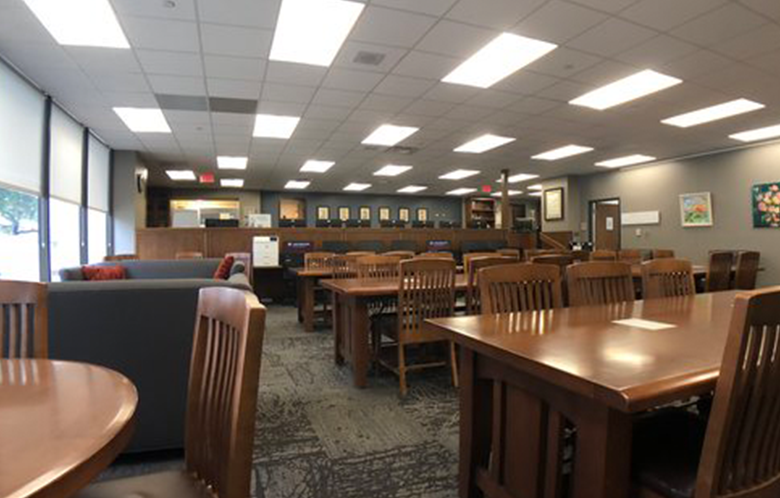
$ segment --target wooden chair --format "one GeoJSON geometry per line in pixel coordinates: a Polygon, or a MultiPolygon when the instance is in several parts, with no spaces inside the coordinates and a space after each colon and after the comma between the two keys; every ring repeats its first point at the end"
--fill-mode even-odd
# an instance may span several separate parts
{"type": "Polygon", "coordinates": [[[119,254],[117,255],[108,255],[104,257],[104,262],[126,261],[127,260],[136,260],[141,259],[135,254],[119,254]]]}
{"type": "Polygon", "coordinates": [[[0,358],[8,359],[19,358],[48,358],[48,294],[46,285],[38,283],[0,280],[0,358]]]}
{"type": "Polygon", "coordinates": [[[559,250],[551,249],[529,249],[524,252],[526,262],[531,262],[534,257],[545,255],[549,255],[562,254],[563,252],[559,250]]]}
{"type": "Polygon", "coordinates": [[[652,259],[656,259],[673,258],[675,257],[675,253],[673,250],[663,249],[652,249],[652,259]]]}
{"type": "Polygon", "coordinates": [[[304,270],[332,270],[333,266],[333,258],[335,257],[335,253],[331,252],[309,252],[304,254],[304,270]]]}
{"type": "Polygon", "coordinates": [[[561,270],[562,274],[569,265],[573,264],[573,258],[571,255],[559,254],[553,255],[544,255],[536,256],[532,258],[531,263],[542,264],[550,264],[558,266],[561,270]]]}
{"type": "Polygon", "coordinates": [[[731,285],[731,279],[732,267],[734,263],[734,253],[729,251],[714,251],[709,254],[709,259],[707,273],[705,281],[705,292],[712,292],[728,290],[731,285]]]}
{"type": "Polygon", "coordinates": [[[360,257],[365,257],[365,255],[348,254],[336,255],[332,259],[333,271],[332,279],[344,279],[357,278],[357,262],[360,257]]]}
{"type": "Polygon", "coordinates": [[[176,252],[175,259],[179,260],[186,259],[203,259],[204,257],[203,252],[193,251],[184,251],[182,252],[176,252]]]}
{"type": "Polygon", "coordinates": [[[622,261],[626,262],[630,264],[637,264],[642,262],[642,252],[637,249],[623,249],[618,252],[618,261],[622,261]]]}
{"type": "Polygon", "coordinates": [[[481,306],[481,314],[487,314],[542,310],[562,307],[563,302],[561,286],[560,269],[557,265],[519,263],[486,268],[480,270],[479,279],[481,306]]]}
{"type": "Polygon", "coordinates": [[[634,455],[632,459],[634,488],[631,497],[767,498],[780,496],[780,467],[778,463],[780,427],[778,412],[780,405],[780,357],[777,353],[777,345],[780,338],[780,292],[775,289],[743,293],[736,296],[711,412],[707,424],[684,412],[648,418],[636,424],[634,434],[634,455]]]}
{"type": "Polygon", "coordinates": [[[442,251],[440,252],[427,252],[421,253],[415,256],[415,259],[437,259],[454,260],[454,255],[450,252],[442,251]]]}
{"type": "Polygon", "coordinates": [[[757,273],[759,269],[760,253],[755,251],[741,251],[737,257],[735,279],[735,288],[742,290],[751,290],[756,288],[757,273]]]}
{"type": "Polygon", "coordinates": [[[569,266],[566,273],[569,302],[569,306],[580,306],[610,304],[624,302],[633,302],[635,298],[635,290],[633,282],[631,263],[621,262],[593,261],[595,262],[580,263],[569,266]]]}
{"type": "Polygon", "coordinates": [[[446,343],[449,348],[449,361],[451,368],[453,386],[457,386],[457,367],[454,344],[436,332],[429,329],[423,325],[424,320],[431,318],[448,317],[454,315],[456,266],[454,260],[438,259],[411,259],[400,263],[398,305],[396,314],[389,320],[377,323],[381,333],[395,340],[397,348],[397,363],[383,359],[380,350],[377,358],[380,365],[396,373],[399,377],[400,392],[403,397],[407,392],[406,372],[413,370],[447,365],[447,361],[432,361],[410,365],[406,364],[406,346],[430,343],[446,343]]]}
{"type": "Polygon", "coordinates": [[[590,255],[590,261],[617,261],[617,254],[615,251],[607,250],[593,250],[590,255]]]}
{"type": "Polygon", "coordinates": [[[347,256],[357,257],[370,256],[377,254],[373,251],[350,251],[345,254],[347,256]]]}
{"type": "Polygon", "coordinates": [[[356,268],[357,278],[369,280],[380,280],[397,279],[399,274],[399,269],[400,257],[384,255],[378,256],[366,256],[358,258],[356,262],[356,268]]]}
{"type": "Polygon", "coordinates": [[[384,256],[394,256],[399,258],[402,260],[411,259],[415,257],[415,251],[396,250],[398,251],[391,251],[383,253],[384,256]]]}
{"type": "Polygon", "coordinates": [[[641,265],[642,275],[642,293],[643,299],[686,296],[695,294],[695,285],[691,261],[669,258],[656,259],[645,262],[641,265]]]}
{"type": "Polygon", "coordinates": [[[586,262],[590,261],[591,257],[591,252],[586,250],[573,250],[571,253],[572,259],[573,257],[574,262],[586,262]]]}
{"type": "Polygon", "coordinates": [[[503,256],[508,257],[512,257],[519,262],[521,258],[521,253],[520,249],[510,248],[504,248],[502,249],[498,249],[496,252],[503,256]]]}
{"type": "Polygon", "coordinates": [[[477,258],[486,257],[498,257],[500,253],[494,252],[472,252],[463,255],[463,266],[464,274],[469,274],[470,263],[473,259],[477,258]]]}
{"type": "Polygon", "coordinates": [[[154,497],[201,498],[207,496],[223,498],[247,498],[250,494],[251,473],[261,354],[265,327],[266,310],[253,294],[230,288],[207,288],[200,291],[190,370],[186,419],[185,448],[185,470],[165,472],[103,482],[91,486],[75,496],[79,498],[116,498],[133,496],[154,497]]]}
{"type": "Polygon", "coordinates": [[[467,274],[466,304],[466,312],[470,315],[475,315],[480,313],[481,308],[479,296],[479,291],[478,274],[481,269],[493,266],[509,264],[515,264],[519,261],[510,256],[487,256],[485,257],[473,258],[470,262],[469,270],[467,274]]]}

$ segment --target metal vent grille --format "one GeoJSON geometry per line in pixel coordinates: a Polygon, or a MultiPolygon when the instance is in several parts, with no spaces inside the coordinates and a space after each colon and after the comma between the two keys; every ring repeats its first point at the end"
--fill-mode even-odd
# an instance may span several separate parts
{"type": "Polygon", "coordinates": [[[363,51],[359,51],[356,55],[353,60],[354,63],[358,64],[376,66],[380,65],[383,61],[385,57],[385,54],[373,52],[363,51]]]}

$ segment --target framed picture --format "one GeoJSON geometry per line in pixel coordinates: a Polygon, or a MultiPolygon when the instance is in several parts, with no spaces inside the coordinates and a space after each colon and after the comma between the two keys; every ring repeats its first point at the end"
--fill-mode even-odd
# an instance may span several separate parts
{"type": "Polygon", "coordinates": [[[753,228],[780,228],[780,182],[758,184],[752,187],[752,206],[753,228]]]}
{"type": "Polygon", "coordinates": [[[318,206],[317,209],[317,220],[326,220],[330,219],[330,208],[327,206],[318,206]]]}
{"type": "Polygon", "coordinates": [[[346,206],[342,206],[338,208],[338,216],[340,220],[345,221],[351,218],[351,212],[350,207],[346,206]]]}
{"type": "Polygon", "coordinates": [[[555,188],[553,189],[545,190],[543,198],[543,209],[545,221],[555,221],[564,219],[564,200],[563,196],[564,192],[564,188],[555,188]]]}
{"type": "Polygon", "coordinates": [[[704,192],[700,193],[692,193],[682,194],[679,196],[681,217],[682,227],[709,227],[713,225],[713,218],[711,198],[710,192],[704,192]]]}
{"type": "Polygon", "coordinates": [[[381,221],[390,220],[391,218],[391,211],[390,207],[384,206],[380,206],[379,209],[378,214],[380,222],[381,221]]]}
{"type": "Polygon", "coordinates": [[[410,220],[410,209],[406,207],[400,207],[398,210],[398,219],[405,222],[409,222],[410,220]]]}
{"type": "Polygon", "coordinates": [[[359,219],[362,220],[371,220],[371,208],[368,206],[361,206],[359,209],[359,219]]]}
{"type": "Polygon", "coordinates": [[[417,221],[426,222],[428,221],[428,209],[426,208],[418,208],[416,211],[416,217],[417,221]]]}

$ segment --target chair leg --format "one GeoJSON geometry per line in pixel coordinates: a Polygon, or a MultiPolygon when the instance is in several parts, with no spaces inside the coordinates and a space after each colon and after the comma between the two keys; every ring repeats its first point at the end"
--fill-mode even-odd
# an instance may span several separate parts
{"type": "Polygon", "coordinates": [[[452,375],[452,382],[454,387],[457,388],[459,387],[458,374],[458,366],[457,361],[456,346],[454,342],[450,341],[449,343],[450,349],[450,359],[452,375]]]}
{"type": "Polygon", "coordinates": [[[401,396],[405,396],[407,393],[406,372],[405,357],[404,344],[399,341],[397,346],[398,348],[398,367],[400,390],[401,396]]]}

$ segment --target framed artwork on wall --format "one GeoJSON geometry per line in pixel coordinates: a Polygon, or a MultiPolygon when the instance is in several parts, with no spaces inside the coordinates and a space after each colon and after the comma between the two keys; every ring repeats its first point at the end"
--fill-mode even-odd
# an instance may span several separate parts
{"type": "Polygon", "coordinates": [[[398,219],[405,222],[409,222],[410,220],[410,209],[406,207],[400,207],[398,211],[398,219]]]}
{"type": "Polygon", "coordinates": [[[428,221],[428,209],[426,208],[418,208],[416,212],[416,217],[417,221],[426,222],[428,221]]]}
{"type": "Polygon", "coordinates": [[[350,207],[346,206],[342,206],[338,208],[338,215],[340,220],[345,221],[351,218],[351,212],[350,207]]]}
{"type": "Polygon", "coordinates": [[[545,190],[543,194],[543,209],[545,221],[558,221],[564,219],[564,190],[563,187],[545,190]]]}
{"type": "Polygon", "coordinates": [[[384,206],[380,206],[379,209],[378,214],[380,222],[381,221],[390,220],[391,218],[391,211],[390,207],[384,206]]]}
{"type": "Polygon", "coordinates": [[[703,192],[699,193],[691,193],[681,194],[679,197],[681,217],[681,222],[683,227],[709,227],[713,225],[713,218],[711,198],[710,192],[703,192]]]}
{"type": "Polygon", "coordinates": [[[760,184],[752,186],[752,206],[753,228],[780,228],[780,182],[760,184]]]}
{"type": "Polygon", "coordinates": [[[361,206],[359,209],[359,219],[362,220],[371,220],[371,208],[368,206],[361,206]]]}
{"type": "Polygon", "coordinates": [[[317,215],[317,220],[326,220],[330,219],[330,208],[327,206],[318,206],[316,211],[317,215]]]}

